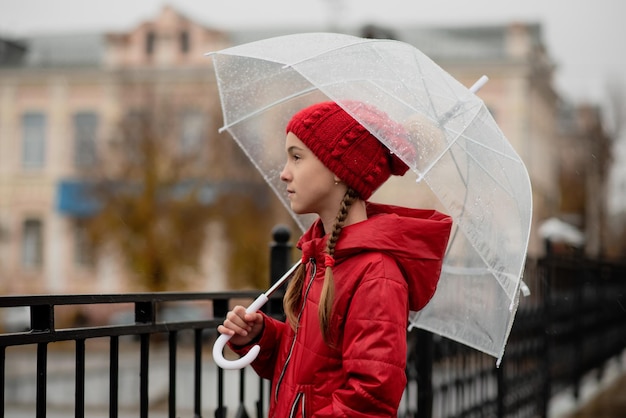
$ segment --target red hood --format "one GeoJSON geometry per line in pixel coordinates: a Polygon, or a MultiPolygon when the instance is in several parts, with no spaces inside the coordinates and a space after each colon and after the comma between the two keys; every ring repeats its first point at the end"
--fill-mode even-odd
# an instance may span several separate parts
{"type": "MultiPolygon", "coordinates": [[[[395,206],[367,203],[368,220],[345,227],[342,231],[335,250],[335,262],[340,263],[347,257],[363,252],[372,251],[381,251],[392,255],[404,272],[409,288],[409,310],[416,311],[422,309],[432,297],[436,289],[452,225],[451,217],[434,210],[413,209],[395,206]]],[[[325,247],[326,236],[322,236],[323,227],[319,218],[298,242],[298,246],[303,252],[303,257],[309,258],[321,253],[325,247]]]]}

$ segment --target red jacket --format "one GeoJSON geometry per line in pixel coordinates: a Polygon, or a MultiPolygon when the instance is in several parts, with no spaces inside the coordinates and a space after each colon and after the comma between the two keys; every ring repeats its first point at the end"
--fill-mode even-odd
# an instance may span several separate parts
{"type": "MultiPolygon", "coordinates": [[[[265,316],[265,326],[259,341],[261,352],[252,365],[259,375],[272,381],[269,416],[278,418],[297,417],[395,417],[406,383],[406,332],[409,310],[417,311],[425,306],[435,292],[452,223],[450,217],[431,210],[415,210],[368,203],[368,220],[344,227],[336,246],[334,267],[335,299],[331,321],[331,330],[335,347],[330,347],[323,342],[318,319],[318,304],[324,278],[324,251],[327,236],[322,236],[322,226],[319,220],[303,235],[298,244],[306,263],[308,281],[304,285],[304,303],[297,334],[283,322],[265,316]]],[[[249,347],[234,349],[243,355],[249,347]]]]}

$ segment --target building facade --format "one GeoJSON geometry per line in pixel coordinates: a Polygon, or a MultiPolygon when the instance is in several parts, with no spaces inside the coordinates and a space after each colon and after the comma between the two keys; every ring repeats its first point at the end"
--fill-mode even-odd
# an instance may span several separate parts
{"type": "MultiPolygon", "coordinates": [[[[128,290],[128,278],[118,260],[106,256],[94,263],[90,256],[81,219],[93,210],[83,196],[77,194],[83,181],[83,175],[95,162],[96,155],[118,137],[120,122],[127,113],[153,104],[145,101],[152,100],[164,103],[179,119],[180,141],[191,143],[205,141],[204,152],[209,155],[204,173],[207,181],[217,184],[227,176],[231,180],[243,171],[217,169],[216,161],[243,157],[236,153],[235,146],[216,133],[221,124],[221,111],[210,60],[203,55],[206,51],[225,48],[228,38],[222,33],[205,28],[167,7],[153,21],[143,23],[127,33],[30,38],[23,43],[11,42],[0,72],[0,258],[1,292],[5,294],[117,292],[128,290]]],[[[218,245],[212,245],[214,254],[207,254],[203,269],[215,279],[198,286],[198,290],[219,289],[225,287],[218,261],[224,256],[218,245]]],[[[220,237],[219,228],[208,228],[220,237]]]]}
{"type": "MultiPolygon", "coordinates": [[[[203,54],[234,44],[289,32],[256,33],[248,31],[226,33],[210,29],[166,7],[153,20],[142,23],[128,32],[79,36],[34,37],[20,41],[4,40],[0,52],[0,249],[0,290],[3,294],[118,292],[129,290],[124,268],[114,254],[91,263],[80,218],[92,211],[88,201],[76,197],[85,167],[89,168],[102,144],[114,138],[121,119],[134,107],[145,105],[145,97],[136,92],[148,89],[154,97],[174,106],[179,117],[181,141],[192,141],[203,131],[209,152],[207,179],[215,185],[240,177],[240,181],[263,182],[246,170],[239,170],[245,159],[232,143],[216,133],[221,121],[221,110],[210,60],[203,54]]],[[[543,47],[539,25],[512,24],[483,28],[399,28],[391,32],[400,40],[414,44],[468,87],[485,73],[491,81],[479,92],[505,134],[527,165],[533,187],[534,208],[533,229],[543,220],[559,212],[559,147],[557,131],[559,100],[552,87],[553,66],[543,47]]],[[[226,243],[206,251],[200,276],[211,278],[198,281],[197,290],[218,290],[227,287],[221,262],[228,252],[226,243]]],[[[544,250],[540,238],[533,231],[529,250],[532,256],[544,250]]],[[[217,241],[224,241],[224,230],[213,224],[207,231],[217,241]]],[[[283,219],[285,212],[277,209],[276,220],[283,219]]]]}

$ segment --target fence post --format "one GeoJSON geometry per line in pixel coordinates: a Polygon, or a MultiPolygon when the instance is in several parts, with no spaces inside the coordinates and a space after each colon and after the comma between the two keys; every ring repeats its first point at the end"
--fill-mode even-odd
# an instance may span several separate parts
{"type": "MultiPolygon", "coordinates": [[[[575,358],[576,360],[573,365],[574,372],[572,385],[574,389],[574,399],[578,402],[580,398],[580,393],[581,381],[584,374],[584,370],[587,366],[587,359],[583,352],[583,345],[584,333],[588,330],[584,327],[585,321],[583,320],[586,312],[587,307],[585,303],[583,295],[587,271],[589,267],[588,263],[583,263],[574,275],[574,281],[575,285],[573,298],[574,302],[571,314],[577,326],[574,327],[573,333],[575,358]]],[[[579,265],[579,261],[572,260],[571,262],[579,265]]]]}
{"type": "Polygon", "coordinates": [[[5,413],[5,389],[4,391],[6,381],[5,376],[6,348],[4,345],[0,347],[0,387],[4,389],[0,391],[0,418],[4,418],[5,416],[4,411],[5,413]]]}
{"type": "Polygon", "coordinates": [[[540,361],[543,369],[542,396],[540,408],[539,412],[541,417],[547,417],[549,402],[551,397],[552,383],[551,352],[552,315],[552,289],[554,276],[553,271],[555,261],[550,251],[546,255],[537,265],[543,266],[542,273],[543,279],[543,315],[544,319],[543,324],[544,329],[543,336],[543,348],[540,361]]]}
{"type": "Polygon", "coordinates": [[[496,409],[497,417],[505,417],[507,408],[506,401],[506,375],[505,371],[506,363],[502,362],[496,369],[497,392],[496,409]]]}
{"type": "Polygon", "coordinates": [[[431,332],[421,329],[417,329],[417,343],[416,347],[417,357],[417,375],[418,391],[417,414],[417,418],[431,418],[433,407],[433,395],[432,374],[434,358],[434,348],[433,335],[431,332]]]}
{"type": "MultiPolygon", "coordinates": [[[[272,231],[273,241],[270,246],[270,277],[271,285],[275,284],[292,265],[291,255],[292,246],[289,242],[291,235],[289,227],[282,225],[277,225],[272,231]]],[[[276,316],[281,316],[284,314],[282,302],[285,290],[284,285],[279,289],[277,289],[268,302],[267,307],[268,314],[276,316]]]]}

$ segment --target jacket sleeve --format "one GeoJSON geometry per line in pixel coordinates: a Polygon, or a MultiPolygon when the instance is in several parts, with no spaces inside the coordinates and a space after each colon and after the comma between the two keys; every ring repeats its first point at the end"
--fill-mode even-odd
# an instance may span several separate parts
{"type": "Polygon", "coordinates": [[[260,377],[267,379],[271,379],[272,377],[280,345],[280,341],[284,333],[284,329],[287,325],[283,322],[270,317],[263,313],[264,319],[264,328],[259,338],[244,346],[235,346],[229,342],[228,345],[233,351],[241,356],[245,355],[254,345],[260,345],[261,348],[258,357],[250,364],[260,377]]]}
{"type": "Polygon", "coordinates": [[[383,277],[377,276],[365,278],[356,289],[346,316],[342,347],[343,365],[347,380],[345,386],[333,393],[332,412],[327,416],[344,417],[395,417],[406,383],[406,330],[408,311],[407,285],[395,262],[383,262],[383,277]]]}

